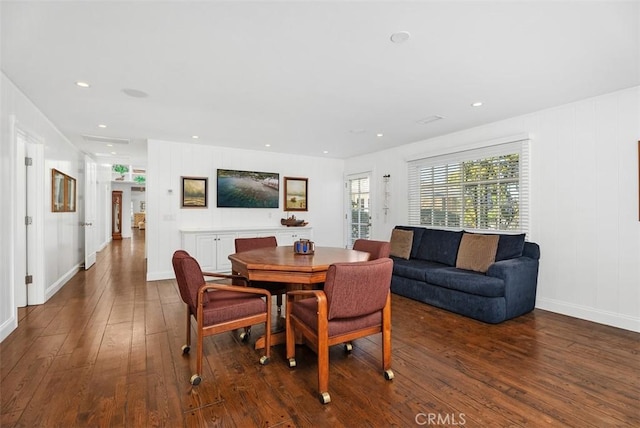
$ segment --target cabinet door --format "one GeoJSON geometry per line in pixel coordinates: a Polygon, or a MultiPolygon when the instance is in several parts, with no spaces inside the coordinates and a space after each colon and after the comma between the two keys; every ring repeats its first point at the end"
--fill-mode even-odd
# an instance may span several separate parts
{"type": "Polygon", "coordinates": [[[235,253],[235,239],[238,235],[234,233],[227,234],[221,234],[217,235],[217,271],[231,271],[231,263],[228,257],[231,254],[235,253]]]}
{"type": "Polygon", "coordinates": [[[185,248],[199,263],[203,271],[215,271],[217,268],[216,252],[217,239],[216,235],[210,234],[200,234],[195,236],[195,247],[193,250],[185,248]]]}

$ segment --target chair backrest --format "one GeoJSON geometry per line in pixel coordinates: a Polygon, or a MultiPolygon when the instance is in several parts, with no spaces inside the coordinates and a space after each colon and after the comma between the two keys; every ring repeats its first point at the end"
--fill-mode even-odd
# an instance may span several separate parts
{"type": "Polygon", "coordinates": [[[393,266],[393,261],[389,258],[382,258],[371,261],[348,263],[336,263],[331,265],[328,270],[324,287],[324,291],[326,295],[328,304],[328,319],[349,318],[370,314],[381,310],[385,305],[390,288],[393,266]]]}
{"type": "Polygon", "coordinates": [[[262,248],[277,247],[277,241],[275,236],[270,236],[266,237],[244,238],[235,238],[235,252],[238,253],[262,248]]]}
{"type": "MultiPolygon", "coordinates": [[[[205,283],[201,268],[197,261],[186,252],[187,251],[179,250],[174,253],[172,260],[173,267],[182,300],[189,306],[194,314],[197,306],[197,296],[199,288],[205,283]]],[[[208,303],[208,299],[204,299],[203,306],[208,303]]]]}
{"type": "Polygon", "coordinates": [[[353,248],[354,250],[367,252],[370,253],[370,259],[368,260],[373,260],[381,258],[388,258],[390,254],[390,242],[384,241],[380,241],[364,239],[357,239],[354,243],[353,248]]]}

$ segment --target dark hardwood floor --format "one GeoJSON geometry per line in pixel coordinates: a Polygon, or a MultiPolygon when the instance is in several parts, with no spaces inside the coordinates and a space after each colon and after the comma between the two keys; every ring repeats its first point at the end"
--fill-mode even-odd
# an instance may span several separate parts
{"type": "Polygon", "coordinates": [[[134,230],[133,239],[114,242],[99,254],[96,266],[79,273],[45,304],[19,310],[19,327],[0,345],[1,427],[143,427],[216,426],[233,427],[274,426],[293,427],[396,427],[429,426],[503,427],[521,426],[588,427],[640,426],[640,334],[575,319],[539,310],[499,325],[488,325],[393,295],[393,382],[386,381],[381,373],[380,335],[355,341],[353,354],[345,355],[340,346],[331,349],[330,384],[331,404],[321,405],[316,396],[316,356],[302,345],[297,348],[297,367],[289,370],[282,345],[274,346],[270,365],[261,366],[251,343],[262,331],[256,326],[249,344],[241,343],[232,332],[206,338],[204,381],[196,388],[187,382],[195,365],[195,354],[183,357],[180,348],[184,341],[184,309],[174,280],[145,282],[143,231],[134,230]]]}

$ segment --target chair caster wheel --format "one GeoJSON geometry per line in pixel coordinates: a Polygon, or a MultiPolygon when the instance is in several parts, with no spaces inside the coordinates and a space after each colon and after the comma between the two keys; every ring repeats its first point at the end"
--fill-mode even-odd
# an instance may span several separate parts
{"type": "Polygon", "coordinates": [[[353,351],[353,347],[352,343],[349,342],[344,344],[344,349],[346,353],[351,353],[353,351]]]}
{"type": "Polygon", "coordinates": [[[288,362],[289,363],[289,367],[292,368],[296,367],[296,362],[295,358],[290,358],[288,362]]]}
{"type": "Polygon", "coordinates": [[[198,374],[194,374],[190,379],[190,383],[194,386],[196,386],[200,384],[202,380],[202,379],[198,374]]]}
{"type": "Polygon", "coordinates": [[[259,361],[261,365],[267,365],[270,361],[269,357],[266,356],[262,356],[259,361]]]}
{"type": "Polygon", "coordinates": [[[384,371],[384,376],[386,380],[392,380],[394,378],[394,374],[392,370],[390,369],[384,371]]]}
{"type": "Polygon", "coordinates": [[[183,345],[181,349],[182,349],[182,352],[184,355],[189,354],[190,350],[190,346],[188,345],[183,345]]]}
{"type": "Polygon", "coordinates": [[[239,336],[240,340],[243,342],[247,342],[249,338],[250,334],[250,330],[247,329],[246,331],[242,332],[239,336]]]}
{"type": "Polygon", "coordinates": [[[319,395],[320,402],[323,404],[326,404],[330,402],[331,400],[330,396],[328,392],[324,392],[319,395]]]}

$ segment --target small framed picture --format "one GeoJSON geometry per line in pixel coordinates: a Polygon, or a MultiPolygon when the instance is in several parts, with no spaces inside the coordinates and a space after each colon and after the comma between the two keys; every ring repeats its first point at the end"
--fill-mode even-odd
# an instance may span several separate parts
{"type": "Polygon", "coordinates": [[[52,169],[52,175],[51,212],[76,212],[76,179],[55,169],[52,169]]]}
{"type": "Polygon", "coordinates": [[[182,184],[181,189],[182,189],[181,196],[181,208],[207,208],[208,204],[208,178],[196,177],[185,177],[181,177],[182,184]]]}
{"type": "Polygon", "coordinates": [[[308,178],[290,177],[284,177],[284,211],[308,211],[308,178]]]}

